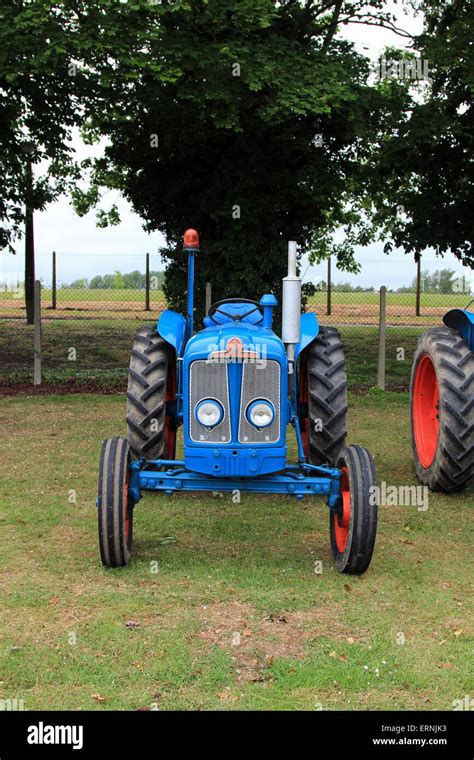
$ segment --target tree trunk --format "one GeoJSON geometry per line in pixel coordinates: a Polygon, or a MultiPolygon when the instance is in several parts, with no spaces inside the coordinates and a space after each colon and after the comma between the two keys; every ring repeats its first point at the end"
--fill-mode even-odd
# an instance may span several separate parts
{"type": "MultiPolygon", "coordinates": [[[[27,322],[28,326],[34,324],[34,298],[35,266],[34,235],[33,208],[27,204],[25,211],[25,299],[27,322]]],[[[28,164],[28,179],[31,191],[32,185],[32,169],[30,161],[28,164]]]]}

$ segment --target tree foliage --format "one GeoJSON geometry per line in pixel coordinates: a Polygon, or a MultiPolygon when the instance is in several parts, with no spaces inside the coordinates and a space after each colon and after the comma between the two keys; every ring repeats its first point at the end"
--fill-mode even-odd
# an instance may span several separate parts
{"type": "MultiPolygon", "coordinates": [[[[364,4],[378,23],[384,22],[383,3],[331,2],[324,3],[274,2],[267,0],[215,0],[144,7],[138,3],[117,8],[102,29],[99,18],[89,9],[87,23],[96,29],[92,65],[104,87],[102,100],[93,99],[85,132],[91,137],[106,134],[110,141],[102,157],[91,165],[91,186],[75,193],[76,206],[82,213],[98,201],[101,186],[121,189],[149,230],[160,230],[169,244],[161,252],[167,263],[166,295],[173,304],[183,307],[185,260],[181,251],[182,232],[191,225],[200,231],[204,250],[197,267],[201,306],[205,281],[211,281],[215,298],[241,294],[252,298],[268,290],[278,292],[286,266],[286,241],[292,239],[321,256],[327,255],[332,231],[351,222],[356,214],[349,202],[360,194],[373,137],[397,118],[405,104],[404,89],[395,85],[383,88],[367,84],[369,62],[348,43],[335,37],[338,21],[367,19],[364,4]],[[110,45],[112,30],[115,46],[110,45]]],[[[363,225],[334,250],[341,264],[354,270],[353,245],[369,240],[363,225]]]]}
{"type": "Polygon", "coordinates": [[[395,244],[417,257],[430,246],[439,254],[450,253],[466,264],[474,266],[473,239],[474,178],[473,173],[474,124],[473,94],[474,90],[474,5],[467,0],[438,1],[420,4],[425,16],[425,31],[415,41],[415,49],[420,57],[429,63],[430,79],[420,97],[400,122],[398,129],[381,144],[368,183],[368,193],[374,203],[373,224],[383,230],[387,239],[386,251],[390,252],[395,244]]]}
{"type": "Polygon", "coordinates": [[[74,2],[58,3],[42,0],[3,0],[0,9],[0,249],[8,246],[21,229],[25,219],[24,205],[41,210],[65,189],[67,177],[76,174],[69,138],[72,130],[81,121],[81,105],[85,92],[93,84],[84,69],[74,67],[87,41],[80,39],[77,15],[73,10],[74,2]],[[31,143],[32,152],[30,157],[35,171],[35,181],[32,187],[28,177],[28,157],[21,149],[27,142],[31,143]],[[41,165],[42,159],[48,162],[45,170],[41,165]]]}
{"type": "MultiPolygon", "coordinates": [[[[278,292],[286,264],[286,240],[295,238],[315,259],[335,255],[340,266],[355,272],[354,248],[383,236],[387,252],[396,244],[417,255],[428,245],[472,263],[472,51],[473,4],[461,0],[412,3],[426,14],[425,32],[415,40],[415,51],[429,60],[432,79],[413,101],[408,84],[397,80],[370,81],[369,61],[336,33],[344,24],[382,25],[403,37],[383,1],[329,0],[178,0],[161,2],[101,0],[3,0],[0,17],[0,246],[7,244],[22,226],[25,202],[39,209],[75,180],[74,204],[80,214],[100,204],[103,189],[116,188],[129,200],[149,231],[162,231],[168,244],[162,253],[167,263],[166,295],[174,305],[183,307],[185,261],[180,247],[183,230],[191,225],[200,230],[204,250],[197,267],[201,307],[205,281],[212,281],[214,298],[241,294],[252,298],[267,290],[278,292]],[[68,140],[77,125],[90,144],[105,137],[108,142],[101,157],[87,159],[80,169],[75,165],[68,140]],[[21,143],[29,139],[35,144],[36,181],[29,198],[21,143]],[[41,158],[48,159],[48,170],[39,169],[41,158]]],[[[119,222],[117,208],[99,209],[99,226],[119,222]]]]}
{"type": "MultiPolygon", "coordinates": [[[[97,275],[90,278],[81,278],[72,282],[66,286],[62,286],[74,289],[79,288],[85,288],[97,290],[123,289],[128,290],[144,290],[146,287],[146,275],[138,270],[127,273],[121,273],[117,271],[113,274],[97,275]]],[[[165,273],[162,271],[150,271],[150,286],[152,290],[162,289],[165,281],[165,273]]]]}

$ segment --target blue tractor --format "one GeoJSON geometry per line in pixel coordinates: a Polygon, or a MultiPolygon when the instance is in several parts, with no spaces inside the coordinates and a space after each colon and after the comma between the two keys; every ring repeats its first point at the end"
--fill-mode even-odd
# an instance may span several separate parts
{"type": "Polygon", "coordinates": [[[431,328],[421,335],[414,356],[411,378],[411,435],[415,467],[418,479],[432,491],[455,492],[466,488],[474,473],[474,314],[470,309],[474,300],[463,309],[452,309],[443,317],[444,325],[431,328]]]}
{"type": "Polygon", "coordinates": [[[346,446],[347,385],[343,349],[338,331],[332,327],[320,327],[315,313],[301,313],[301,282],[297,274],[297,243],[289,242],[288,276],[283,279],[282,338],[272,330],[273,312],[278,303],[274,295],[266,294],[258,302],[243,298],[230,298],[211,304],[200,331],[194,331],[194,263],[200,251],[197,231],[186,230],[183,249],[188,255],[187,316],[168,310],[163,311],[156,326],[143,327],[137,332],[131,354],[127,395],[127,439],[113,438],[103,442],[100,460],[97,504],[100,553],[103,564],[111,568],[128,564],[131,554],[134,510],[145,489],[167,495],[191,491],[247,492],[293,496],[298,500],[324,494],[329,510],[330,541],[336,567],[342,573],[361,574],[369,567],[376,537],[378,492],[373,461],[369,451],[357,445],[346,446]],[[291,424],[296,438],[297,461],[290,463],[287,457],[287,432],[291,424]],[[183,425],[183,458],[176,459],[176,432],[183,425]]]}

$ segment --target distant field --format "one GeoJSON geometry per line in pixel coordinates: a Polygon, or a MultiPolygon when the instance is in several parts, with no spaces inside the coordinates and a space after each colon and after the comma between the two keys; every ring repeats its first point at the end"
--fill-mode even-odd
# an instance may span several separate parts
{"type": "MultiPolygon", "coordinates": [[[[448,294],[430,293],[422,294],[421,299],[420,316],[416,316],[416,297],[414,293],[393,293],[387,292],[387,323],[394,325],[416,325],[425,326],[438,323],[442,318],[446,311],[455,307],[465,307],[471,298],[470,294],[448,294]]],[[[336,292],[332,294],[332,312],[330,316],[326,315],[327,295],[324,291],[316,294],[310,301],[310,309],[317,310],[323,323],[339,325],[377,324],[379,316],[379,292],[336,292]]]]}
{"type": "MultiPolygon", "coordinates": [[[[111,316],[124,317],[133,317],[135,312],[143,312],[146,316],[145,305],[145,291],[127,289],[117,290],[69,289],[58,289],[56,309],[52,310],[52,291],[47,289],[42,290],[42,302],[43,318],[63,318],[69,316],[96,317],[98,313],[104,312],[111,316]]],[[[0,293],[0,317],[21,316],[25,315],[25,310],[23,298],[14,293],[0,293]]],[[[163,309],[166,304],[163,292],[159,290],[151,290],[150,295],[150,306],[152,310],[163,309]]]]}
{"type": "MultiPolygon", "coordinates": [[[[42,291],[42,305],[44,319],[71,317],[96,318],[99,313],[111,317],[132,319],[146,317],[145,304],[145,291],[133,290],[111,290],[73,289],[66,288],[57,290],[57,309],[52,309],[52,291],[47,289],[42,291]]],[[[387,297],[387,320],[389,324],[424,325],[438,322],[449,308],[458,306],[463,307],[468,303],[470,296],[466,294],[451,294],[445,295],[434,293],[421,294],[421,316],[415,316],[415,293],[392,293],[388,292],[387,297]]],[[[319,292],[310,301],[307,308],[317,311],[326,324],[346,325],[369,324],[377,324],[379,308],[379,292],[333,292],[332,297],[332,313],[329,317],[326,313],[327,293],[319,292]]],[[[23,298],[12,292],[0,294],[0,318],[21,317],[25,314],[23,298]]],[[[162,290],[153,290],[150,295],[151,310],[155,312],[166,307],[166,301],[162,290]]]]}
{"type": "MultiPolygon", "coordinates": [[[[430,307],[447,307],[464,306],[470,299],[470,294],[459,294],[421,293],[421,304],[430,307]]],[[[332,292],[332,301],[333,305],[352,303],[360,305],[367,304],[373,304],[378,305],[379,301],[379,291],[370,292],[365,291],[361,292],[332,292]]],[[[387,292],[387,304],[396,304],[415,309],[416,297],[416,293],[387,292]]],[[[322,305],[326,308],[327,292],[318,292],[310,301],[310,305],[322,305]]]]}
{"type": "MultiPolygon", "coordinates": [[[[59,288],[57,291],[57,305],[59,306],[71,303],[83,302],[87,303],[106,302],[129,302],[145,304],[145,290],[125,289],[97,289],[75,288],[59,288]]],[[[11,303],[12,301],[17,303],[19,307],[24,306],[23,295],[20,298],[17,293],[11,292],[0,292],[0,303],[6,302],[11,303]]],[[[51,305],[52,299],[52,289],[42,289],[42,304],[46,307],[51,305]]],[[[160,290],[151,290],[150,292],[152,301],[160,301],[164,300],[163,292],[160,290]]]]}

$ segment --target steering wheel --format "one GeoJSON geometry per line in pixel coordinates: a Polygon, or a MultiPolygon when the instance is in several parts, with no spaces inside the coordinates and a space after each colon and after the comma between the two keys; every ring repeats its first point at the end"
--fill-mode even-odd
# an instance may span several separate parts
{"type": "Polygon", "coordinates": [[[226,298],[214,303],[209,307],[208,316],[216,325],[220,323],[213,317],[217,312],[235,321],[241,321],[251,314],[260,309],[260,304],[252,299],[242,298],[226,298]],[[243,314],[230,314],[219,307],[222,305],[227,303],[245,303],[252,304],[254,307],[243,314]]]}

